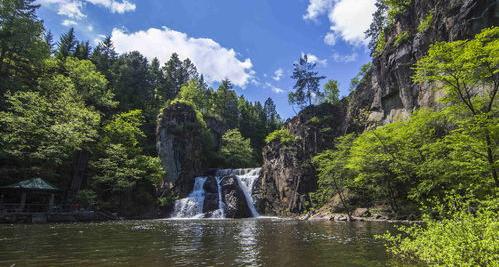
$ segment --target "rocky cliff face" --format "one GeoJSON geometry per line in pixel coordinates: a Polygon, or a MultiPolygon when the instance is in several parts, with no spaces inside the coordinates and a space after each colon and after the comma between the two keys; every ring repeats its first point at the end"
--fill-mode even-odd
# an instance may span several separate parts
{"type": "Polygon", "coordinates": [[[165,184],[175,184],[175,190],[181,197],[185,197],[192,189],[194,182],[194,177],[203,171],[205,167],[203,163],[203,143],[202,136],[203,126],[197,118],[194,110],[191,106],[180,103],[176,103],[164,109],[158,120],[157,135],[157,147],[160,159],[167,173],[165,184]]]}
{"type": "Polygon", "coordinates": [[[261,175],[254,185],[254,195],[257,210],[264,214],[274,214],[285,215],[303,211],[306,207],[308,199],[308,193],[316,190],[316,181],[314,168],[311,164],[312,156],[332,146],[332,140],[342,134],[345,112],[344,103],[335,106],[327,104],[307,108],[298,115],[286,123],[286,127],[296,138],[295,142],[284,144],[277,141],[268,144],[263,151],[264,162],[261,175]]]}
{"type": "Polygon", "coordinates": [[[440,41],[453,41],[461,39],[471,38],[483,28],[499,24],[499,2],[495,0],[413,0],[411,8],[396,18],[394,25],[386,34],[386,45],[384,51],[373,60],[373,66],[363,82],[351,96],[345,124],[345,131],[351,132],[360,130],[366,125],[358,122],[367,121],[367,125],[384,124],[406,118],[418,107],[435,107],[439,94],[428,84],[414,84],[411,79],[413,74],[412,67],[417,60],[426,54],[431,44],[440,41]],[[418,30],[418,26],[430,14],[433,18],[427,30],[418,30]],[[399,38],[405,34],[407,38],[399,38]]]}
{"type": "Polygon", "coordinates": [[[439,94],[428,84],[413,84],[411,78],[413,74],[412,67],[417,60],[426,54],[431,44],[440,41],[452,41],[471,37],[486,27],[499,25],[499,1],[493,0],[413,0],[410,8],[396,18],[394,26],[386,32],[386,46],[382,53],[373,60],[373,66],[361,83],[344,104],[344,108],[338,108],[328,111],[317,112],[317,108],[307,108],[285,125],[300,141],[290,145],[285,145],[275,142],[266,146],[263,153],[264,163],[261,177],[256,184],[255,195],[259,211],[266,214],[277,214],[284,215],[302,211],[307,200],[308,193],[315,190],[317,183],[314,169],[310,165],[310,158],[318,152],[331,147],[333,138],[349,132],[360,132],[375,125],[384,124],[406,118],[418,107],[436,107],[439,94]],[[434,15],[430,25],[426,30],[418,30],[418,26],[430,14],[434,15]],[[319,127],[310,124],[310,115],[327,118],[319,123],[319,127]],[[322,129],[330,128],[332,132],[325,134],[322,129]],[[405,34],[407,38],[399,38],[405,34]]]}

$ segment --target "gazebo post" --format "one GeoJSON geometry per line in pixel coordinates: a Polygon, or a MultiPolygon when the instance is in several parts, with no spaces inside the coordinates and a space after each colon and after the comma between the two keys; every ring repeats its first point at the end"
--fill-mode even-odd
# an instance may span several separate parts
{"type": "Polygon", "coordinates": [[[51,193],[49,203],[49,211],[52,210],[52,209],[54,205],[55,194],[53,193],[51,193]]]}
{"type": "Polygon", "coordinates": [[[20,207],[21,205],[20,209],[22,213],[23,212],[25,208],[26,201],[26,197],[27,195],[25,191],[22,192],[20,207]]]}

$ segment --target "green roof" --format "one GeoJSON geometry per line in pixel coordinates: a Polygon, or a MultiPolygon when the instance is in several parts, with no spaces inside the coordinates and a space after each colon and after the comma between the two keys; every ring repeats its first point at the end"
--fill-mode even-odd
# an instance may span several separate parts
{"type": "Polygon", "coordinates": [[[34,190],[55,191],[61,191],[61,190],[42,179],[40,178],[32,178],[34,179],[25,180],[11,185],[0,187],[0,188],[11,189],[21,189],[34,190]]]}

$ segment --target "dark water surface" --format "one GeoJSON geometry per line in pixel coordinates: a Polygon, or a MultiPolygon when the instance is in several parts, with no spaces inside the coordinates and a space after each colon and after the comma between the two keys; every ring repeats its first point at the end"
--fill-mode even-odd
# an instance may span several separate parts
{"type": "Polygon", "coordinates": [[[383,244],[372,236],[393,228],[391,224],[362,222],[356,223],[309,222],[289,220],[263,219],[253,220],[199,220],[171,221],[167,220],[114,222],[83,224],[15,225],[0,225],[0,266],[88,266],[287,266],[405,266],[392,261],[385,255],[383,244]]]}

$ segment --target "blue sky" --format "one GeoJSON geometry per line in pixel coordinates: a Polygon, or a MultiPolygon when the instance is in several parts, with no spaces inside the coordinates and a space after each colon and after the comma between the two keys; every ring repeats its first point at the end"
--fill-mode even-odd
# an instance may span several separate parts
{"type": "Polygon", "coordinates": [[[149,58],[157,57],[164,62],[172,52],[177,52],[182,57],[189,57],[197,66],[199,71],[214,85],[223,78],[230,78],[236,85],[236,90],[252,101],[264,101],[268,96],[275,100],[280,115],[287,118],[295,114],[287,99],[287,92],[292,89],[294,82],[290,77],[293,64],[304,52],[317,62],[317,70],[328,79],[335,79],[339,81],[342,95],[348,95],[349,81],[370,58],[366,46],[367,41],[362,33],[369,24],[374,7],[374,0],[254,0],[248,1],[238,0],[47,0],[37,0],[41,7],[38,14],[56,37],[71,27],[75,28],[80,39],[95,43],[105,35],[111,35],[119,53],[137,49],[149,58]]]}

